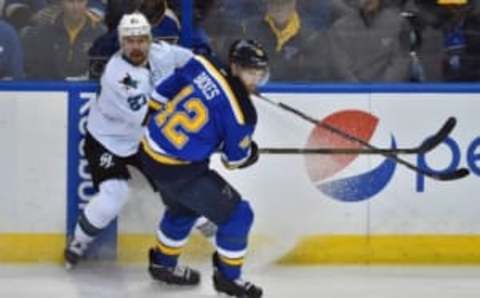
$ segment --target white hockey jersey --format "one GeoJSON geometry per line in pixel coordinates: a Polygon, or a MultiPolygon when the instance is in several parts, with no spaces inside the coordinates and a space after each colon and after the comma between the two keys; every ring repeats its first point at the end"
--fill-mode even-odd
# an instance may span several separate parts
{"type": "Polygon", "coordinates": [[[142,123],[147,113],[149,96],[156,83],[167,76],[177,68],[182,66],[194,55],[191,51],[165,42],[153,43],[150,49],[148,66],[135,66],[126,61],[120,51],[112,56],[106,66],[100,82],[100,94],[91,104],[87,124],[87,129],[94,138],[115,155],[122,157],[131,156],[137,152],[140,140],[144,132],[144,127],[142,123]]]}

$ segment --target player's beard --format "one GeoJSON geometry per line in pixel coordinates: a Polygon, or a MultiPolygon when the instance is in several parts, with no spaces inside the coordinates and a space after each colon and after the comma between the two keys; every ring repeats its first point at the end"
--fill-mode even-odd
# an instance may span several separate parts
{"type": "Polygon", "coordinates": [[[135,65],[141,65],[145,63],[146,61],[147,55],[148,54],[143,51],[139,50],[132,50],[130,53],[129,58],[131,62],[135,65]]]}

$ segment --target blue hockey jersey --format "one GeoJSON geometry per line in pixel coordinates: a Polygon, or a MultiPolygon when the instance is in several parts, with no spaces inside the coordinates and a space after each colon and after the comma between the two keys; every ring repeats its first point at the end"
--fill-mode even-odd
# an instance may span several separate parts
{"type": "Polygon", "coordinates": [[[144,151],[153,159],[161,163],[172,165],[206,161],[217,150],[222,151],[222,160],[227,167],[234,168],[242,166],[249,159],[252,149],[252,135],[257,121],[255,109],[245,88],[236,77],[231,76],[215,67],[211,62],[200,56],[195,56],[183,67],[178,69],[170,76],[157,85],[149,105],[156,111],[150,118],[143,144],[144,151]]]}

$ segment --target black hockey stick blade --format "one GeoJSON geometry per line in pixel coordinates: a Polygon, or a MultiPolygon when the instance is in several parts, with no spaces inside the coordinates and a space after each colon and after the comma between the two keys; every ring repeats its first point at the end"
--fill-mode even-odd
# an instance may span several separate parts
{"type": "Polygon", "coordinates": [[[452,131],[455,128],[457,121],[455,117],[449,117],[445,123],[440,129],[437,133],[430,137],[418,147],[418,150],[416,150],[418,154],[425,153],[432,150],[444,141],[452,131]]]}
{"type": "Polygon", "coordinates": [[[469,175],[470,171],[466,168],[461,168],[459,169],[454,171],[441,173],[428,173],[430,174],[424,173],[428,176],[436,180],[443,181],[449,181],[454,180],[461,179],[469,175]]]}

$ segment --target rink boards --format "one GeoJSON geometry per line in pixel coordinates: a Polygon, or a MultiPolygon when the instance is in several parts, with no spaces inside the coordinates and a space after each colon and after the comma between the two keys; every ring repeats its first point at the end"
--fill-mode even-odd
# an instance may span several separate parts
{"type": "MultiPolygon", "coordinates": [[[[477,208],[478,189],[480,132],[477,113],[480,109],[479,88],[467,85],[409,86],[362,86],[345,85],[310,87],[274,86],[266,89],[265,95],[290,105],[319,120],[337,125],[381,148],[414,147],[436,132],[450,115],[458,119],[457,127],[443,144],[426,155],[406,155],[401,157],[418,166],[437,171],[466,167],[472,172],[468,178],[450,182],[437,182],[409,170],[379,155],[338,156],[334,155],[262,155],[258,163],[244,171],[224,171],[216,155],[211,162],[253,205],[256,215],[252,238],[251,257],[299,263],[480,263],[480,219],[477,208]]],[[[89,102],[94,97],[96,86],[92,84],[26,84],[0,84],[0,134],[2,141],[0,148],[0,203],[0,262],[60,261],[66,232],[71,233],[78,210],[91,197],[92,191],[83,151],[84,126],[89,102]]],[[[131,198],[117,224],[107,233],[106,242],[112,256],[124,262],[144,261],[146,248],[153,243],[156,224],[163,207],[157,195],[150,190],[141,176],[134,172],[131,198]]],[[[256,99],[259,123],[255,138],[260,147],[288,148],[304,148],[308,146],[344,147],[348,145],[295,115],[256,99]]],[[[210,244],[195,233],[187,255],[203,257],[210,244]]]]}

